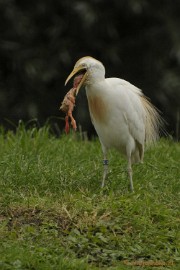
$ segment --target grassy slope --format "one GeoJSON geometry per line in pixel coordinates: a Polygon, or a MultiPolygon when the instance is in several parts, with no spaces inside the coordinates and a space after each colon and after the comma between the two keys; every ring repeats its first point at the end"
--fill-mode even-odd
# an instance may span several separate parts
{"type": "Polygon", "coordinates": [[[90,142],[80,140],[77,136],[65,136],[60,139],[50,136],[47,128],[38,129],[34,128],[27,131],[22,127],[18,127],[16,135],[10,132],[4,137],[3,131],[0,137],[0,204],[0,243],[0,269],[118,269],[143,269],[139,266],[131,266],[142,262],[149,265],[145,269],[152,269],[153,262],[161,265],[157,269],[179,269],[179,259],[178,246],[180,241],[179,216],[180,168],[179,166],[180,145],[171,141],[163,140],[154,148],[146,151],[144,165],[134,165],[134,176],[135,194],[130,194],[127,188],[128,184],[126,172],[126,163],[117,152],[112,151],[109,156],[111,171],[104,190],[100,190],[101,173],[102,175],[101,150],[98,141],[90,142]]]}

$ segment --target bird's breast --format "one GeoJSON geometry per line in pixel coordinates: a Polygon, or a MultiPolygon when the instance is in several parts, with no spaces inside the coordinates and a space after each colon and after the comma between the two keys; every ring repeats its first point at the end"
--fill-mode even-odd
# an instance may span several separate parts
{"type": "Polygon", "coordinates": [[[90,113],[93,121],[94,123],[94,121],[99,123],[104,124],[107,122],[108,118],[108,105],[106,101],[101,96],[95,95],[89,95],[88,97],[88,101],[90,113]]]}

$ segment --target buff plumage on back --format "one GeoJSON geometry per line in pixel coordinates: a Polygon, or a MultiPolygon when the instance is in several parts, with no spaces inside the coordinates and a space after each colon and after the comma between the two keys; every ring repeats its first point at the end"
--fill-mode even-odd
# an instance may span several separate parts
{"type": "Polygon", "coordinates": [[[140,98],[146,113],[145,126],[145,141],[146,145],[149,145],[156,142],[159,138],[161,131],[163,131],[164,122],[158,111],[155,106],[153,106],[147,98],[141,92],[141,94],[140,98]]]}

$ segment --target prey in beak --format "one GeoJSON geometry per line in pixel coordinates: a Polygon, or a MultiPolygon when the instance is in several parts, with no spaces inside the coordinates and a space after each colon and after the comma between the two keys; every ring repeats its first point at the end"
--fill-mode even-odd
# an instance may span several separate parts
{"type": "Polygon", "coordinates": [[[76,88],[76,92],[75,90],[76,95],[77,95],[81,87],[85,81],[87,77],[87,70],[83,67],[85,66],[77,66],[79,67],[74,67],[73,71],[72,71],[68,77],[65,82],[65,86],[67,84],[69,80],[73,77],[75,77],[74,81],[73,88],[76,88]]]}
{"type": "Polygon", "coordinates": [[[76,131],[77,128],[75,119],[74,118],[72,114],[75,104],[75,96],[78,94],[79,90],[85,81],[87,76],[87,72],[85,68],[81,66],[77,66],[79,67],[75,67],[68,77],[65,83],[65,86],[69,80],[73,77],[74,77],[73,86],[67,93],[64,98],[60,107],[60,111],[61,110],[66,114],[65,119],[65,130],[66,134],[69,133],[70,127],[69,123],[69,119],[71,120],[71,124],[74,130],[76,131]]]}

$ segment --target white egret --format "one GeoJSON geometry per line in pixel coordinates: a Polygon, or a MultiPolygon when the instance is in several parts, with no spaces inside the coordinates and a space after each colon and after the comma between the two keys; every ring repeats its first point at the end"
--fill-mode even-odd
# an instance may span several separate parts
{"type": "Polygon", "coordinates": [[[81,86],[85,86],[91,119],[99,138],[102,148],[104,160],[103,159],[104,168],[102,186],[103,188],[108,171],[108,164],[107,153],[109,148],[115,148],[126,156],[128,164],[127,170],[129,175],[131,191],[134,191],[132,175],[132,163],[143,162],[145,142],[146,144],[156,141],[158,139],[160,130],[163,122],[157,110],[143,94],[142,91],[130,83],[122,79],[116,78],[105,78],[105,68],[101,62],[89,56],[82,58],[76,62],[73,70],[68,77],[65,84],[74,76],[81,76],[80,82],[76,90],[76,95],[81,87],[81,86]]]}

